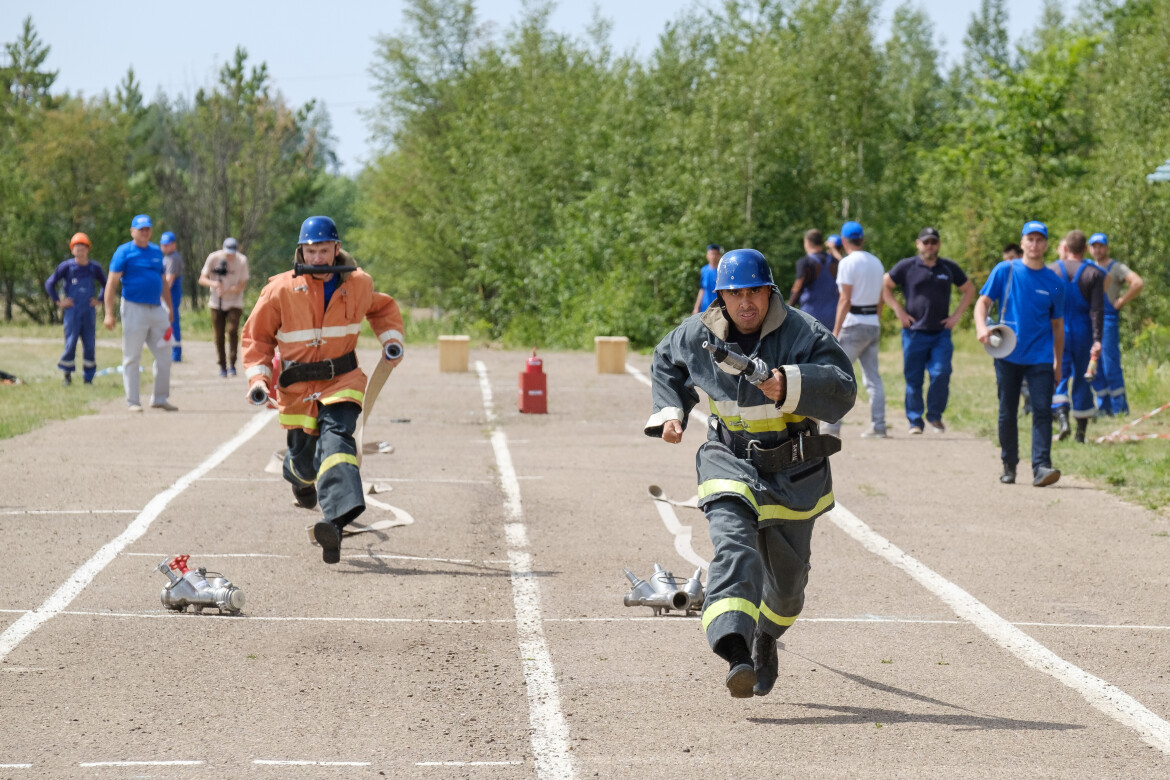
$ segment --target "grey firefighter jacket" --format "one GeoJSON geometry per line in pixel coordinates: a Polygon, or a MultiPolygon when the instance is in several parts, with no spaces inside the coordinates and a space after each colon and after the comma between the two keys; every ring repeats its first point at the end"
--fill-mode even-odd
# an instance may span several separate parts
{"type": "Polygon", "coordinates": [[[774,289],[754,355],[785,374],[788,389],[781,405],[771,401],[744,377],[726,373],[702,346],[704,340],[738,353],[741,348],[729,339],[731,325],[719,300],[700,315],[691,316],[664,338],[654,351],[651,367],[653,412],[644,429],[647,436],[661,437],[665,421],[678,420],[686,428],[690,412],[699,401],[695,386],[708,394],[711,416],[707,440],[697,452],[698,494],[701,507],[721,497],[734,496],[747,503],[757,515],[760,527],[817,517],[834,506],[829,458],[819,457],[801,461],[774,473],[760,472],[749,459],[738,457],[725,442],[727,437],[758,441],[761,448],[774,448],[796,435],[817,434],[818,421],[837,422],[852,408],[856,397],[856,383],[850,362],[833,335],[809,315],[787,306],[774,289]]]}

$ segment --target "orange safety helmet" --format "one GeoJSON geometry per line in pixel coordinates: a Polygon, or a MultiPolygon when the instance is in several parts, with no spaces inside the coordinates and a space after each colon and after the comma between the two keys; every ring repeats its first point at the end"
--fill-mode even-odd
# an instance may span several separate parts
{"type": "Polygon", "coordinates": [[[69,245],[70,251],[78,243],[82,243],[91,248],[92,250],[92,245],[90,239],[85,233],[77,232],[71,237],[69,245]]]}

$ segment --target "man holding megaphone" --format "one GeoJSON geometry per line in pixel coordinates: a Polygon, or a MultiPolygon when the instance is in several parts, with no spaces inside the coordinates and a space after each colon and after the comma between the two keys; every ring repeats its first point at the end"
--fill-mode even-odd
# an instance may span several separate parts
{"type": "Polygon", "coordinates": [[[1051,402],[1056,380],[1061,374],[1064,334],[1063,321],[1065,285],[1055,272],[1045,266],[1044,257],[1048,244],[1048,230],[1042,222],[1030,221],[1023,226],[1021,242],[1024,254],[1022,259],[1003,261],[995,267],[981,290],[975,306],[975,325],[978,339],[994,358],[999,398],[998,428],[1003,466],[1000,482],[1014,484],[1019,457],[1017,416],[1022,383],[1026,380],[1031,393],[1033,412],[1032,452],[1033,485],[1039,487],[1055,484],[1062,475],[1051,464],[1052,415],[1051,402]],[[988,325],[988,314],[994,302],[1000,314],[1000,323],[988,325]]]}

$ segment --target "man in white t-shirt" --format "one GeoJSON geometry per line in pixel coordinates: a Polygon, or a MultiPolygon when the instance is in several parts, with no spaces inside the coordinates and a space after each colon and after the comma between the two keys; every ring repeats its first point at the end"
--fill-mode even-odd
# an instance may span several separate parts
{"type": "MultiPolygon", "coordinates": [[[[870,400],[871,424],[862,434],[862,438],[886,438],[885,403],[884,390],[878,367],[878,352],[880,341],[880,316],[882,304],[881,295],[885,270],[881,261],[875,256],[863,250],[864,238],[863,228],[858,222],[850,221],[842,225],[841,236],[846,254],[839,264],[836,281],[839,295],[833,332],[851,362],[860,361],[865,387],[870,400]]],[[[822,432],[840,436],[840,423],[822,425],[822,432]]]]}

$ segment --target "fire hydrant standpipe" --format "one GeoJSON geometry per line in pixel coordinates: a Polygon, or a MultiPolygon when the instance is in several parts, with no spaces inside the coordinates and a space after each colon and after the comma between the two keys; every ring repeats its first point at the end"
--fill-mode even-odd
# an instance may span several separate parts
{"type": "Polygon", "coordinates": [[[527,361],[525,371],[519,374],[519,391],[518,408],[521,413],[547,414],[547,378],[542,369],[542,360],[537,356],[535,347],[531,356],[527,361]]]}
{"type": "Polygon", "coordinates": [[[166,575],[171,582],[161,590],[160,598],[163,605],[169,609],[181,612],[191,605],[197,614],[208,608],[217,608],[220,614],[239,614],[245,603],[243,591],[233,585],[221,574],[208,571],[202,567],[191,571],[187,565],[190,555],[180,555],[160,563],[155,569],[166,575]]]}

